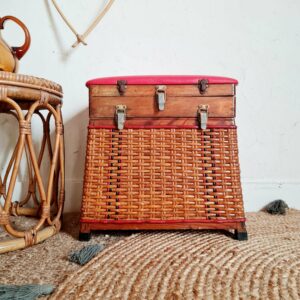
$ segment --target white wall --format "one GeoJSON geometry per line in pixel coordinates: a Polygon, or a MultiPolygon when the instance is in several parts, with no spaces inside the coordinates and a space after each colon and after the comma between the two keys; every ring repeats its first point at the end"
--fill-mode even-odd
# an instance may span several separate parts
{"type": "MultiPolygon", "coordinates": [[[[21,62],[20,73],[30,74],[47,78],[60,83],[64,89],[64,104],[63,111],[65,120],[67,183],[66,210],[78,210],[80,206],[86,136],[88,97],[85,81],[92,78],[113,75],[152,74],[200,74],[223,75],[239,79],[238,94],[237,122],[239,126],[240,155],[245,205],[248,211],[257,210],[273,199],[282,198],[295,208],[300,208],[300,160],[299,156],[300,144],[300,4],[298,0],[231,1],[169,0],[116,0],[110,11],[92,34],[87,38],[88,46],[79,46],[76,50],[69,47],[74,41],[74,36],[64,24],[49,0],[42,1],[30,0],[23,1],[15,0],[5,1],[1,0],[1,15],[13,14],[23,20],[30,30],[32,37],[31,49],[21,62]]],[[[84,30],[104,2],[99,0],[57,0],[80,33],[84,30]]],[[[11,43],[17,43],[21,37],[21,32],[8,25],[4,35],[11,43]]],[[[0,161],[5,160],[1,150],[0,161]]]]}

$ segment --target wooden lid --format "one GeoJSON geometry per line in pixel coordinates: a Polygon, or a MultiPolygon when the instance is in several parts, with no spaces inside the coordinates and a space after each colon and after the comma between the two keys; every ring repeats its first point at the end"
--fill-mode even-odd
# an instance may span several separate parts
{"type": "Polygon", "coordinates": [[[149,76],[128,76],[110,77],[98,78],[90,80],[86,83],[87,86],[96,85],[116,85],[119,80],[125,80],[127,85],[156,85],[160,84],[165,85],[185,85],[198,84],[199,80],[203,80],[204,79],[208,80],[208,84],[238,84],[238,81],[235,79],[224,77],[211,76],[201,75],[163,75],[151,75],[149,76]]]}

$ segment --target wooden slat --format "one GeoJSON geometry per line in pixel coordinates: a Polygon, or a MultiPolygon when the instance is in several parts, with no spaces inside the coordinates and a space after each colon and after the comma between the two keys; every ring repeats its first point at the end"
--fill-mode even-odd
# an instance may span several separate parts
{"type": "Polygon", "coordinates": [[[198,106],[207,104],[208,106],[209,117],[216,117],[233,118],[235,115],[235,101],[234,97],[176,97],[168,96],[166,101],[165,110],[161,111],[158,110],[157,103],[154,97],[139,97],[138,99],[135,97],[93,97],[90,101],[90,118],[109,117],[115,117],[115,106],[122,104],[127,106],[127,111],[126,116],[131,117],[197,117],[197,110],[198,106]]]}
{"type": "Polygon", "coordinates": [[[165,224],[149,224],[145,223],[141,224],[115,224],[111,223],[107,224],[100,223],[81,223],[81,228],[80,232],[89,232],[92,230],[172,230],[204,229],[219,229],[217,230],[224,229],[241,229],[243,221],[237,222],[231,222],[229,221],[225,223],[204,223],[199,222],[191,223],[187,223],[181,222],[183,223],[165,224]]]}
{"type": "MultiPolygon", "coordinates": [[[[179,126],[177,127],[186,126],[199,126],[198,120],[195,118],[127,118],[126,120],[125,127],[131,127],[136,126],[142,128],[160,126],[179,126]]],[[[233,118],[208,118],[208,127],[221,126],[234,126],[235,122],[233,118]]],[[[89,125],[97,127],[106,126],[116,126],[115,120],[112,118],[97,118],[93,119],[90,119],[89,125]]]]}
{"type": "MultiPolygon", "coordinates": [[[[214,84],[208,86],[207,91],[202,95],[200,94],[199,89],[197,85],[168,85],[166,90],[168,96],[195,96],[199,97],[216,96],[231,96],[235,94],[235,86],[231,84],[214,84]]],[[[128,85],[125,92],[123,96],[151,96],[155,95],[156,87],[155,85],[128,85]]],[[[109,97],[114,96],[120,96],[117,86],[111,85],[96,85],[90,87],[90,97],[101,96],[109,97]]]]}

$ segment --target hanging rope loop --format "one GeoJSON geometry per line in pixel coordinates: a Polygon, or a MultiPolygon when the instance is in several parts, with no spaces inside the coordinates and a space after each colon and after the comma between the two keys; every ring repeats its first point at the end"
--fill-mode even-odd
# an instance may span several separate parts
{"type": "Polygon", "coordinates": [[[83,43],[81,44],[87,45],[87,44],[84,40],[83,36],[79,34],[76,34],[78,44],[79,43],[83,43]]]}
{"type": "Polygon", "coordinates": [[[84,45],[88,45],[85,41],[86,38],[95,28],[111,7],[113,3],[116,0],[109,0],[105,7],[103,9],[98,15],[87,29],[82,35],[78,33],[74,27],[67,18],[64,14],[61,9],[58,5],[56,1],[57,0],[52,0],[52,2],[54,6],[66,24],[74,34],[75,35],[77,40],[72,46],[73,48],[77,47],[80,43],[84,45]]]}

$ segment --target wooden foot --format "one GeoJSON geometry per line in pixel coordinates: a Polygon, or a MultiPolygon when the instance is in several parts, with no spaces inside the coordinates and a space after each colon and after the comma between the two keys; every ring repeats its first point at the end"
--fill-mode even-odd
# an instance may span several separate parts
{"type": "Polygon", "coordinates": [[[234,238],[240,241],[243,241],[248,240],[248,236],[246,228],[245,223],[241,223],[238,229],[235,229],[234,234],[234,238]]]}
{"type": "Polygon", "coordinates": [[[91,235],[90,231],[89,233],[80,232],[79,235],[79,240],[82,241],[89,241],[91,239],[91,235]]]}
{"type": "Polygon", "coordinates": [[[240,240],[238,241],[248,240],[248,236],[247,232],[240,232],[237,230],[235,230],[235,234],[234,235],[235,239],[240,240]]]}
{"type": "Polygon", "coordinates": [[[91,231],[90,224],[86,223],[81,223],[80,225],[79,240],[82,241],[89,241],[91,237],[91,231]]]}

